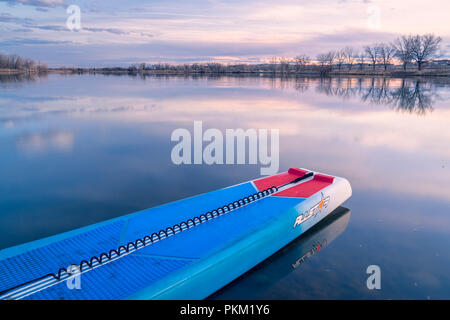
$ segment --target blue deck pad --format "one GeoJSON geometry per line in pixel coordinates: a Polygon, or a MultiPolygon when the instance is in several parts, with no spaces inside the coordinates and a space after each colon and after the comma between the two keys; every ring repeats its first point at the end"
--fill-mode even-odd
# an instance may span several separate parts
{"type": "Polygon", "coordinates": [[[39,300],[43,299],[48,300],[76,300],[80,299],[85,300],[113,299],[113,300],[126,298],[131,294],[150,285],[156,281],[192,262],[189,260],[164,259],[141,256],[137,253],[122,258],[81,275],[81,289],[68,289],[67,282],[62,282],[54,286],[41,291],[27,297],[24,299],[39,300]]]}
{"type": "Polygon", "coordinates": [[[118,221],[96,228],[70,238],[49,244],[40,248],[34,249],[0,261],[0,291],[7,289],[50,273],[56,273],[62,267],[66,268],[71,264],[78,263],[87,258],[105,251],[109,251],[119,240],[120,232],[124,223],[123,221],[118,221]]]}
{"type": "MultiPolygon", "coordinates": [[[[252,233],[266,222],[303,201],[305,199],[295,198],[269,197],[241,208],[204,223],[174,236],[163,240],[141,250],[141,254],[169,256],[187,258],[201,258],[215,251],[217,251],[242,237],[252,233]]],[[[136,236],[134,233],[130,232],[130,239],[136,236]]]]}

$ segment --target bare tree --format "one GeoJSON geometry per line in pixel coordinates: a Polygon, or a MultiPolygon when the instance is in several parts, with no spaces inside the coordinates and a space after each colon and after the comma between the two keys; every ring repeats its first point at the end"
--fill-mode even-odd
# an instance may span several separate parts
{"type": "Polygon", "coordinates": [[[35,70],[35,62],[31,59],[25,59],[15,54],[6,55],[4,54],[0,54],[0,68],[9,69],[35,70]]]}
{"type": "Polygon", "coordinates": [[[418,70],[421,70],[424,62],[428,59],[436,55],[439,49],[442,38],[436,36],[432,34],[428,34],[421,36],[422,35],[417,35],[412,38],[411,50],[412,58],[418,65],[418,70]]]}
{"type": "Polygon", "coordinates": [[[278,61],[277,57],[273,56],[270,60],[269,63],[271,68],[273,72],[276,72],[277,68],[277,65],[278,61]]]}
{"type": "Polygon", "coordinates": [[[336,52],[332,51],[329,51],[326,55],[327,63],[331,70],[332,70],[332,67],[336,57],[336,52]]]}
{"type": "Polygon", "coordinates": [[[316,58],[320,65],[323,70],[324,66],[328,63],[328,55],[325,53],[321,53],[323,54],[318,54],[316,58]]]}
{"type": "Polygon", "coordinates": [[[298,72],[304,69],[305,66],[310,62],[310,58],[308,56],[304,55],[299,55],[294,58],[294,59],[296,70],[296,72],[298,72]]]}
{"type": "Polygon", "coordinates": [[[355,61],[355,57],[356,55],[353,48],[348,46],[345,48],[344,49],[345,61],[347,64],[350,71],[352,68],[352,66],[355,61]]]}
{"type": "Polygon", "coordinates": [[[321,69],[321,73],[326,73],[330,71],[332,71],[332,67],[335,60],[335,52],[333,51],[328,51],[330,52],[318,54],[316,58],[319,63],[321,69]]]}
{"type": "Polygon", "coordinates": [[[288,73],[289,71],[289,59],[282,57],[279,58],[280,67],[280,71],[284,73],[288,73]]]}
{"type": "Polygon", "coordinates": [[[146,70],[146,63],[140,63],[139,68],[138,67],[139,71],[143,71],[146,70]]]}
{"type": "Polygon", "coordinates": [[[8,60],[6,55],[0,53],[0,68],[7,68],[7,66],[8,60]]]}
{"type": "Polygon", "coordinates": [[[384,66],[384,70],[387,70],[388,65],[391,64],[395,51],[394,47],[392,45],[384,43],[382,43],[377,45],[378,51],[382,65],[384,66]]]}
{"type": "Polygon", "coordinates": [[[48,70],[47,64],[42,62],[39,62],[38,67],[37,65],[37,70],[40,72],[47,72],[48,70]]]}
{"type": "Polygon", "coordinates": [[[24,63],[25,63],[24,59],[19,56],[16,56],[14,64],[14,68],[17,69],[24,69],[24,63]]]}
{"type": "Polygon", "coordinates": [[[342,50],[335,53],[335,62],[337,66],[339,71],[340,71],[343,63],[345,62],[346,58],[345,52],[342,50]]]}
{"type": "Polygon", "coordinates": [[[366,55],[371,62],[373,70],[375,70],[378,60],[379,50],[377,45],[374,45],[370,46],[365,46],[364,49],[366,55]]]}
{"type": "Polygon", "coordinates": [[[361,70],[363,70],[366,56],[365,52],[361,52],[355,55],[357,63],[358,63],[360,71],[361,70]]]}
{"type": "Polygon", "coordinates": [[[35,62],[33,60],[29,59],[25,59],[24,64],[24,68],[28,70],[33,70],[35,67],[35,62]]]}
{"type": "Polygon", "coordinates": [[[11,54],[7,56],[7,64],[8,68],[13,69],[17,68],[16,67],[16,61],[18,57],[16,54],[11,54]]]}
{"type": "Polygon", "coordinates": [[[410,36],[403,36],[398,38],[394,41],[393,46],[395,50],[395,57],[399,59],[402,63],[403,65],[403,69],[406,70],[407,64],[411,62],[412,58],[412,37],[410,36]]]}

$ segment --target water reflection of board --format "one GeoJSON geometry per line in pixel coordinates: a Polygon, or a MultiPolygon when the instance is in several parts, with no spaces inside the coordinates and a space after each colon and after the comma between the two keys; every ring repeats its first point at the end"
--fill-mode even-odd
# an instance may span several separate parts
{"type": "Polygon", "coordinates": [[[185,199],[22,245],[0,251],[0,298],[6,299],[199,299],[207,297],[276,252],[317,223],[351,196],[351,187],[346,179],[312,172],[304,169],[291,169],[286,172],[185,199]],[[76,265],[71,276],[66,269],[69,265],[76,265]],[[79,281],[80,287],[67,286],[75,280],[79,281]]]}
{"type": "Polygon", "coordinates": [[[281,281],[297,270],[301,273],[301,266],[335,240],[340,235],[344,232],[348,224],[350,217],[350,210],[340,207],[331,213],[322,221],[313,227],[304,234],[267,259],[257,266],[211,296],[212,299],[246,299],[255,300],[263,298],[265,294],[270,294],[271,288],[277,287],[277,291],[282,290],[280,286],[281,281]]]}

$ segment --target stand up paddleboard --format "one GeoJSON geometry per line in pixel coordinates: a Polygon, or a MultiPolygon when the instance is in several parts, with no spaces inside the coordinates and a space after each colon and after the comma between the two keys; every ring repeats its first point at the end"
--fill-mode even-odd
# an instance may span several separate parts
{"type": "Polygon", "coordinates": [[[209,296],[285,246],[326,216],[351,196],[351,187],[346,179],[314,172],[304,169],[292,168],[287,172],[259,179],[156,207],[0,251],[0,299],[202,299],[209,296]]]}

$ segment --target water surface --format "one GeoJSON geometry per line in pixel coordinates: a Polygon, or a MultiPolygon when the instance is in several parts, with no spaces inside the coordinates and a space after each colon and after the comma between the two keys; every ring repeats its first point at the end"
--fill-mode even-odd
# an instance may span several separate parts
{"type": "Polygon", "coordinates": [[[450,298],[450,151],[450,81],[442,79],[326,78],[213,77],[143,77],[88,75],[76,76],[50,75],[46,77],[2,77],[0,85],[0,249],[59,233],[149,207],[256,178],[260,173],[260,165],[174,165],[169,157],[174,143],[170,141],[171,132],[177,128],[192,129],[194,120],[202,120],[204,128],[217,128],[223,132],[228,128],[280,129],[280,172],[292,167],[303,167],[345,177],[352,183],[353,197],[344,205],[351,210],[343,231],[319,251],[307,258],[296,268],[289,267],[294,257],[301,258],[309,244],[308,236],[293,244],[294,254],[286,253],[287,267],[275,261],[269,269],[261,266],[216,294],[214,298],[235,298],[250,297],[282,299],[324,298],[427,299],[450,298]],[[382,290],[368,290],[366,268],[370,265],[379,265],[382,273],[382,290]]]}

